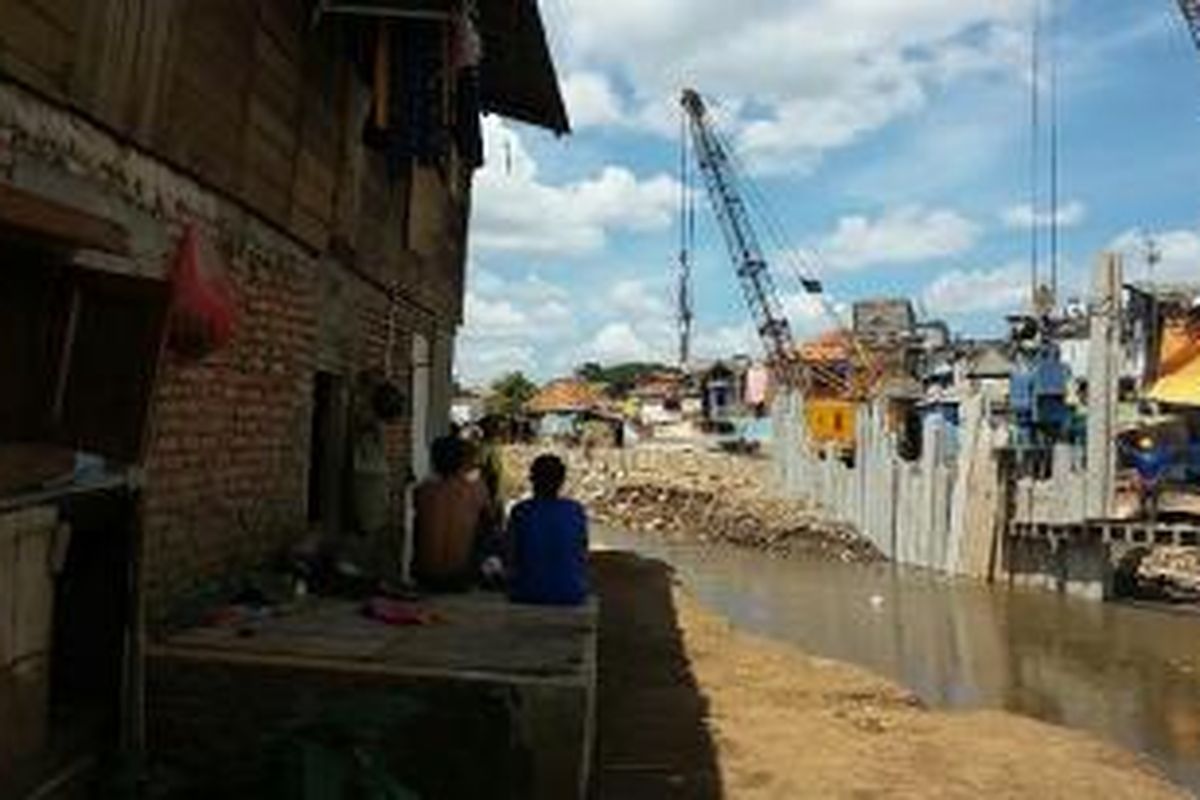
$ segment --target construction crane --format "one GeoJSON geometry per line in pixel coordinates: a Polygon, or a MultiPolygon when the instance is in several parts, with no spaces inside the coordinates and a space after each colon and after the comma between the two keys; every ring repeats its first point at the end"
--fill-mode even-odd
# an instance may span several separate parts
{"type": "Polygon", "coordinates": [[[1191,32],[1193,38],[1198,48],[1200,48],[1200,0],[1178,0],[1179,6],[1191,32]]]}
{"type": "MultiPolygon", "coordinates": [[[[714,213],[734,264],[740,284],[758,334],[775,369],[786,384],[793,385],[804,381],[791,328],[780,301],[771,272],[743,198],[738,174],[724,145],[711,125],[704,100],[695,90],[685,89],[681,100],[696,159],[714,213]]],[[[686,244],[681,255],[682,276],[688,278],[686,244]]],[[[682,306],[685,313],[690,315],[690,301],[682,306]]],[[[814,281],[805,287],[819,289],[819,285],[814,281]]],[[[681,290],[682,301],[687,290],[681,290]]]]}
{"type": "Polygon", "coordinates": [[[847,335],[854,351],[853,374],[843,374],[834,367],[802,360],[746,200],[756,204],[754,209],[777,249],[805,293],[816,300],[837,328],[843,327],[836,312],[824,294],[823,285],[804,264],[798,252],[787,244],[787,237],[762,196],[710,118],[704,99],[693,89],[685,89],[682,95],[683,120],[681,170],[681,239],[678,304],[681,362],[685,367],[690,353],[689,339],[693,320],[690,252],[694,243],[694,195],[690,186],[689,141],[701,175],[758,334],[780,383],[807,392],[815,386],[841,393],[848,399],[865,397],[879,376],[878,364],[855,336],[847,335]]]}

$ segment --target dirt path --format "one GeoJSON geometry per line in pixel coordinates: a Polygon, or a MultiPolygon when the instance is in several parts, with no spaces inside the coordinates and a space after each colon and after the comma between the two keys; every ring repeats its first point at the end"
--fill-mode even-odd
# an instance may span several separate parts
{"type": "Polygon", "coordinates": [[[1183,798],[1188,796],[1157,776],[1143,760],[1080,734],[1000,712],[946,713],[923,710],[907,692],[857,667],[811,658],[794,649],[736,631],[673,585],[667,565],[626,553],[599,553],[595,560],[595,577],[602,599],[597,796],[602,800],[638,800],[642,798],[972,798],[1183,798]]]}

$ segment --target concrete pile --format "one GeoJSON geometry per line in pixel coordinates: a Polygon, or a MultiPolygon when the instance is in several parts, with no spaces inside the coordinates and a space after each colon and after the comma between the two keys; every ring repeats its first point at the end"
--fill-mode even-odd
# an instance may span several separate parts
{"type": "MultiPolygon", "coordinates": [[[[879,561],[880,553],[850,527],[820,518],[806,503],[775,497],[769,463],[759,458],[721,453],[596,451],[588,457],[574,450],[558,453],[568,461],[570,478],[569,493],[587,506],[595,523],[634,532],[646,533],[681,541],[721,542],[780,555],[804,555],[848,562],[879,561]]],[[[534,453],[520,449],[509,451],[509,473],[522,474],[534,453]]]]}

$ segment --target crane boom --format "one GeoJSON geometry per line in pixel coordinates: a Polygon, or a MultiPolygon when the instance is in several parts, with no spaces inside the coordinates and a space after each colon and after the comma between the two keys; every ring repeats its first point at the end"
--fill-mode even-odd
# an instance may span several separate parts
{"type": "Polygon", "coordinates": [[[1198,48],[1200,48],[1200,0],[1178,0],[1180,8],[1192,34],[1194,40],[1198,48]]]}
{"type": "Polygon", "coordinates": [[[736,175],[724,146],[710,125],[704,101],[696,91],[687,88],[683,93],[681,102],[688,122],[696,157],[712,208],[735,266],[741,287],[759,335],[777,371],[787,384],[794,383],[800,376],[797,366],[797,351],[790,326],[778,296],[770,270],[741,193],[736,175]]]}

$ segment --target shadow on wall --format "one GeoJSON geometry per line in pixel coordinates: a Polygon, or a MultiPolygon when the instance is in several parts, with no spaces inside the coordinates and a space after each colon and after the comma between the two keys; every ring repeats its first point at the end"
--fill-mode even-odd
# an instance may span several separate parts
{"type": "Polygon", "coordinates": [[[598,746],[593,796],[599,800],[659,800],[663,798],[687,798],[691,800],[719,800],[723,795],[715,748],[707,722],[708,703],[699,690],[686,655],[672,595],[672,573],[668,564],[623,552],[593,553],[593,579],[601,600],[598,709],[598,746]]]}

